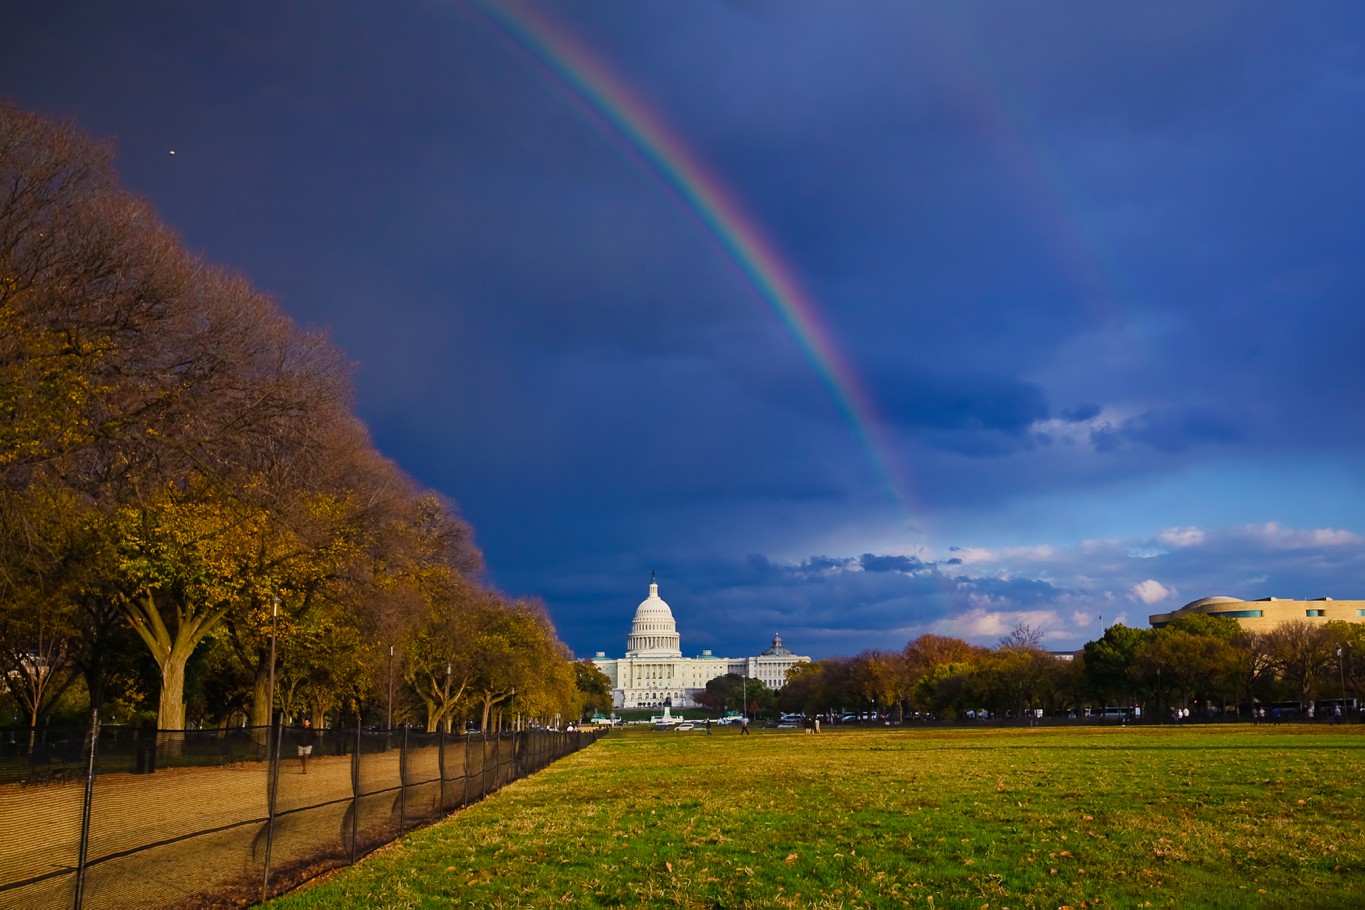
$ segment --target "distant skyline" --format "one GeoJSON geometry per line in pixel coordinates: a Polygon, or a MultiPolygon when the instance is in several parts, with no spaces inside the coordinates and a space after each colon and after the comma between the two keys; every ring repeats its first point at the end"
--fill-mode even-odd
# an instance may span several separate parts
{"type": "Polygon", "coordinates": [[[1365,357],[1365,172],[1365,10],[1345,2],[1313,7],[1207,1],[1106,8],[1078,2],[970,7],[876,2],[840,7],[808,0],[631,4],[446,2],[188,5],[138,0],[115,7],[81,0],[9,10],[0,95],[117,141],[117,170],[205,260],[240,270],[304,327],[324,329],[355,364],[357,407],[380,448],[423,484],[449,495],[472,524],[497,588],[541,599],[576,655],[618,654],[654,569],[688,653],[755,654],[773,638],[815,658],[899,647],[926,631],[991,645],[1021,622],[1042,629],[1048,649],[1076,648],[1116,621],[1136,626],[1202,596],[1365,597],[1365,357]]]}

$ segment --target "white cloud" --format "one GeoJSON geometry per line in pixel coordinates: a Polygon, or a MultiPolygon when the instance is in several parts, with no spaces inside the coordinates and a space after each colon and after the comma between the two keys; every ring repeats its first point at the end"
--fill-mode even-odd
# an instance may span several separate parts
{"type": "Polygon", "coordinates": [[[1130,593],[1132,598],[1145,604],[1150,605],[1172,598],[1176,593],[1174,589],[1170,589],[1153,579],[1148,579],[1132,586],[1130,593]]]}
{"type": "Polygon", "coordinates": [[[1244,526],[1241,530],[1245,535],[1259,540],[1272,547],[1290,549],[1299,549],[1320,546],[1333,546],[1358,545],[1365,541],[1361,536],[1349,531],[1328,528],[1318,529],[1302,529],[1284,528],[1277,522],[1271,521],[1260,525],[1244,526]]]}
{"type": "Polygon", "coordinates": [[[997,565],[1021,562],[1026,563],[1044,563],[1055,562],[1070,551],[1049,544],[1001,548],[971,547],[954,547],[949,553],[950,557],[959,559],[963,565],[997,565]]]}
{"type": "Polygon", "coordinates": [[[1175,547],[1187,547],[1202,544],[1205,540],[1205,534],[1203,530],[1193,527],[1173,528],[1163,530],[1157,538],[1165,545],[1175,547]]]}
{"type": "Polygon", "coordinates": [[[962,615],[941,620],[934,625],[934,633],[958,638],[994,647],[998,640],[1023,624],[1043,632],[1046,638],[1072,640],[1076,638],[1074,630],[1062,628],[1063,624],[1058,614],[1051,610],[994,610],[979,606],[962,615]]]}

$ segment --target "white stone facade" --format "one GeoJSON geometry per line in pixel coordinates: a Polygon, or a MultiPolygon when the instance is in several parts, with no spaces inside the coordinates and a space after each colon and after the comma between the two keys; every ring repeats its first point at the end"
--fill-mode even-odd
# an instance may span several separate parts
{"type": "Polygon", "coordinates": [[[658,595],[658,583],[651,581],[648,597],[636,608],[624,658],[607,658],[604,652],[598,652],[592,661],[612,682],[614,708],[658,708],[668,704],[676,708],[697,707],[696,697],[712,679],[731,673],[762,681],[769,689],[779,689],[784,685],[788,671],[797,664],[810,661],[809,657],[794,654],[782,646],[780,636],[775,636],[771,647],[758,656],[737,659],[716,657],[708,650],[693,658],[682,657],[680,637],[671,609],[658,595]]]}

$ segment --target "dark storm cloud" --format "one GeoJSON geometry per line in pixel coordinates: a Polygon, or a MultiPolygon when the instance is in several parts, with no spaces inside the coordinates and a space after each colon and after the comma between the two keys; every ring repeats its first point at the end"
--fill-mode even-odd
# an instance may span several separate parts
{"type": "Polygon", "coordinates": [[[734,655],[764,647],[775,632],[806,653],[851,653],[931,629],[990,643],[1022,619],[1079,641],[1089,634],[1077,616],[1146,610],[1164,596],[1254,592],[1259,561],[1271,587],[1349,590],[1352,544],[1331,532],[1245,532],[1244,527],[1325,528],[1358,511],[1361,360],[1360,256],[1365,200],[1362,11],[1343,2],[1302,9],[1228,2],[976,7],[870,2],[851,9],[812,2],[533,4],[630,88],[718,178],[717,191],[772,242],[776,262],[810,293],[812,331],[865,388],[881,424],[864,427],[775,303],[756,291],[724,242],[621,134],[478,8],[460,2],[374,7],[250,2],[213,7],[147,2],[26,5],[9,14],[0,92],[119,140],[119,169],[207,259],[242,269],[305,325],[324,327],[355,362],[360,411],[384,452],[461,504],[487,553],[492,579],[513,593],[543,595],[564,638],[579,652],[619,648],[654,568],[691,643],[734,655]],[[1206,529],[1164,544],[1153,530],[1178,524],[1206,529]]]}
{"type": "Polygon", "coordinates": [[[955,576],[954,581],[957,593],[987,598],[1003,607],[1008,606],[1016,611],[1041,606],[1049,606],[1057,602],[1064,590],[1053,582],[1036,578],[955,576]]]}
{"type": "Polygon", "coordinates": [[[1127,446],[1141,446],[1165,453],[1178,453],[1199,445],[1225,445],[1237,442],[1243,435],[1229,415],[1196,409],[1167,408],[1147,412],[1127,420],[1116,426],[1107,425],[1091,430],[1091,441],[1098,452],[1112,452],[1127,446]]]}
{"type": "Polygon", "coordinates": [[[1074,423],[1082,423],[1091,420],[1099,415],[1102,411],[1101,405],[1096,404],[1087,404],[1063,410],[1060,415],[1063,420],[1074,423]]]}
{"type": "Polygon", "coordinates": [[[878,384],[890,421],[910,429],[927,428],[942,430],[989,430],[1008,435],[1020,435],[1036,422],[1048,418],[1049,410],[1043,391],[1034,384],[1000,376],[964,374],[918,374],[913,369],[905,370],[892,381],[878,384]]]}
{"type": "Polygon", "coordinates": [[[915,557],[905,556],[879,556],[865,552],[859,559],[859,563],[863,570],[869,572],[913,572],[926,568],[925,564],[915,557]]]}

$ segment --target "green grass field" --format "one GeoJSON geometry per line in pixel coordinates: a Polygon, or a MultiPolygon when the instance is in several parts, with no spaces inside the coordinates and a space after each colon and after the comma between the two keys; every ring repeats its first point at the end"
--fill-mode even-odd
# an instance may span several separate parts
{"type": "Polygon", "coordinates": [[[1365,727],[1289,726],[1026,729],[926,729],[738,734],[619,732],[429,829],[419,831],[351,868],[270,904],[271,909],[603,906],[708,908],[771,907],[1099,908],[1105,907],[1250,908],[1365,908],[1365,727]]]}

